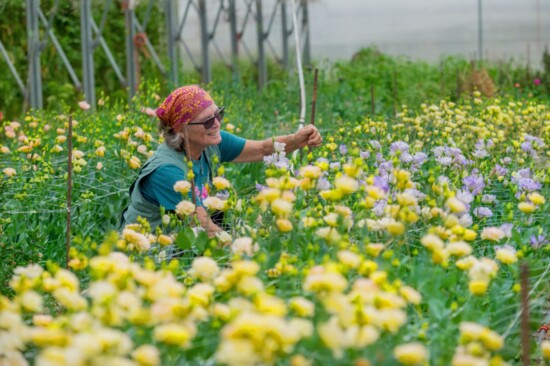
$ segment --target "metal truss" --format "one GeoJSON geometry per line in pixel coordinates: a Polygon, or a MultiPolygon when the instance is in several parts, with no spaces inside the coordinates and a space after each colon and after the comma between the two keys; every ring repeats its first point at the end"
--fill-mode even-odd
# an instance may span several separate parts
{"type": "MultiPolygon", "coordinates": [[[[127,89],[130,104],[138,88],[140,80],[140,54],[151,59],[169,84],[174,87],[178,85],[178,77],[182,65],[188,61],[201,73],[202,81],[208,84],[212,79],[212,56],[214,55],[230,69],[237,80],[239,73],[238,60],[244,55],[258,67],[258,87],[263,88],[268,82],[267,61],[270,56],[288,70],[289,66],[291,36],[295,31],[287,0],[143,0],[138,11],[135,0],[102,0],[101,18],[97,24],[92,13],[92,0],[80,0],[81,47],[82,83],[67,57],[52,25],[56,15],[59,0],[55,0],[54,5],[46,17],[40,6],[40,0],[26,0],[28,48],[27,52],[28,70],[27,81],[24,83],[0,38],[0,52],[18,86],[31,108],[38,109],[43,108],[41,65],[41,52],[50,39],[66,69],[75,88],[83,91],[87,102],[92,106],[96,104],[94,55],[99,47],[103,50],[121,86],[127,89]],[[126,31],[125,52],[126,56],[124,72],[108,46],[104,30],[108,20],[124,15],[126,31]],[[152,12],[160,8],[154,5],[161,5],[164,10],[167,40],[163,46],[153,44],[147,34],[147,29],[152,12]],[[190,42],[196,42],[198,31],[200,35],[200,56],[191,50],[190,42]],[[281,40],[281,47],[275,47],[275,37],[281,40]],[[277,21],[280,33],[278,37],[274,35],[277,21]],[[221,47],[226,45],[229,37],[229,51],[221,47]],[[251,45],[251,35],[256,41],[251,45]],[[225,43],[221,40],[225,36],[225,43]]],[[[308,0],[297,0],[296,16],[299,20],[298,30],[302,36],[302,58],[306,64],[310,62],[310,43],[308,9],[308,0]]]]}

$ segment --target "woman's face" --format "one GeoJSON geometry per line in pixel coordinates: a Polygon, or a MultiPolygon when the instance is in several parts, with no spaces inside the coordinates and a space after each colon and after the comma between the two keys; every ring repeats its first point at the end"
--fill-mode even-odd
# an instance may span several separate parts
{"type": "MultiPolygon", "coordinates": [[[[214,125],[209,129],[205,129],[204,125],[187,125],[187,129],[189,144],[198,148],[204,148],[210,145],[218,145],[221,141],[220,128],[221,126],[220,121],[216,118],[214,125]]],[[[219,107],[215,104],[213,104],[201,112],[192,122],[202,122],[214,116],[219,107]]]]}

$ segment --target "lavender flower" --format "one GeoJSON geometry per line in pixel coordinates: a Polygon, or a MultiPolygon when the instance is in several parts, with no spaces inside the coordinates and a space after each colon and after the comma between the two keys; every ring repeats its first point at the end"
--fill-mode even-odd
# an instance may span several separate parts
{"type": "Polygon", "coordinates": [[[464,185],[463,187],[472,193],[472,195],[476,195],[480,194],[485,186],[484,180],[482,175],[477,176],[479,175],[475,174],[478,172],[473,172],[470,176],[463,178],[462,181],[464,185]]]}
{"type": "Polygon", "coordinates": [[[539,235],[532,235],[529,242],[530,242],[530,245],[535,249],[537,249],[541,247],[550,243],[550,241],[545,235],[541,234],[539,235]]]}
{"type": "Polygon", "coordinates": [[[499,165],[500,164],[496,164],[495,167],[495,172],[497,175],[498,176],[506,176],[508,173],[508,169],[504,167],[499,165]]]}
{"type": "Polygon", "coordinates": [[[370,140],[369,142],[372,147],[377,150],[380,150],[381,148],[381,143],[376,140],[370,140]]]}
{"type": "Polygon", "coordinates": [[[433,147],[432,151],[436,157],[439,157],[443,155],[445,148],[442,146],[438,146],[434,148],[433,147]]]}
{"type": "Polygon", "coordinates": [[[340,169],[341,165],[340,162],[331,162],[329,166],[331,170],[336,170],[340,169]]]}
{"type": "Polygon", "coordinates": [[[473,219],[470,214],[467,213],[460,216],[459,221],[460,225],[461,225],[464,227],[468,227],[472,225],[473,223],[473,219]]]}
{"type": "Polygon", "coordinates": [[[483,195],[481,200],[483,203],[488,204],[492,203],[496,200],[496,196],[494,195],[488,194],[484,194],[486,195],[483,195]]]}
{"type": "Polygon", "coordinates": [[[541,189],[541,183],[537,182],[530,178],[520,178],[518,181],[518,185],[521,190],[529,192],[535,191],[541,189]]]}
{"type": "Polygon", "coordinates": [[[500,226],[500,230],[504,233],[505,237],[511,238],[512,236],[513,223],[505,223],[500,226]]]}
{"type": "Polygon", "coordinates": [[[383,215],[385,210],[386,204],[387,204],[385,200],[380,200],[376,202],[373,208],[373,211],[375,215],[379,217],[383,215]]]}
{"type": "Polygon", "coordinates": [[[404,163],[411,163],[409,162],[413,161],[413,156],[408,153],[409,152],[404,152],[400,157],[400,161],[404,163]]]}
{"type": "Polygon", "coordinates": [[[493,213],[489,208],[485,207],[476,207],[478,208],[474,209],[474,215],[478,218],[485,218],[492,217],[493,215],[493,213]]]}
{"type": "Polygon", "coordinates": [[[360,156],[362,159],[366,159],[370,157],[370,152],[368,151],[360,151],[360,156]]]}
{"type": "Polygon", "coordinates": [[[426,154],[423,152],[418,152],[414,154],[413,159],[413,163],[418,166],[421,166],[427,159],[427,154],[426,154]]]}
{"type": "Polygon", "coordinates": [[[452,159],[453,158],[444,156],[445,157],[439,157],[435,160],[441,165],[444,166],[448,166],[452,164],[452,159]]]}
{"type": "Polygon", "coordinates": [[[342,155],[346,155],[348,152],[348,150],[345,144],[341,144],[339,147],[340,154],[342,155]]]}
{"type": "Polygon", "coordinates": [[[328,180],[325,176],[321,176],[317,181],[317,186],[315,187],[319,190],[326,190],[330,189],[331,186],[329,181],[328,180]]]}
{"type": "Polygon", "coordinates": [[[264,189],[266,189],[264,188],[266,187],[261,184],[257,183],[255,186],[256,190],[259,192],[263,190],[264,189]]]}
{"type": "Polygon", "coordinates": [[[402,141],[398,141],[393,143],[390,145],[390,151],[392,155],[396,155],[398,152],[401,153],[408,152],[409,150],[409,145],[406,143],[402,141]]]}
{"type": "Polygon", "coordinates": [[[488,153],[485,149],[479,149],[477,150],[476,150],[471,154],[475,157],[479,159],[482,159],[490,155],[488,153]]]}
{"type": "Polygon", "coordinates": [[[375,176],[373,181],[373,185],[377,187],[382,189],[383,191],[387,193],[389,190],[389,185],[388,178],[386,178],[379,176],[375,176]]]}

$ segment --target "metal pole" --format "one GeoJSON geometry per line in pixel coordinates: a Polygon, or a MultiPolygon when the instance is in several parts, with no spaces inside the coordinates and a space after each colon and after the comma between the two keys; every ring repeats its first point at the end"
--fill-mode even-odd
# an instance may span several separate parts
{"type": "Polygon", "coordinates": [[[41,67],[40,60],[40,50],[38,26],[38,9],[40,5],[40,0],[27,0],[27,21],[28,43],[29,71],[30,93],[30,106],[34,109],[39,109],[43,108],[42,90],[41,67]]]}
{"type": "Polygon", "coordinates": [[[178,66],[177,53],[175,31],[175,25],[174,18],[177,13],[177,7],[175,2],[171,0],[165,0],[166,24],[167,28],[168,44],[168,55],[170,62],[170,81],[173,85],[171,86],[176,87],[178,84],[178,66]]]}
{"type": "Polygon", "coordinates": [[[483,38],[482,17],[482,0],[478,0],[478,61],[482,62],[483,56],[483,38]]]}
{"type": "Polygon", "coordinates": [[[256,0],[256,15],[257,31],[258,53],[258,85],[261,90],[267,83],[267,65],[265,55],[264,42],[265,38],[264,34],[263,25],[262,0],[256,0]]]}
{"type": "Polygon", "coordinates": [[[311,62],[310,38],[309,20],[308,7],[308,0],[302,0],[302,30],[305,34],[305,38],[304,49],[303,51],[304,55],[303,60],[306,65],[309,65],[311,62]]]}
{"type": "Polygon", "coordinates": [[[288,71],[289,65],[289,44],[288,39],[289,35],[287,23],[287,11],[286,0],[281,0],[281,11],[282,33],[282,55],[283,53],[282,59],[283,69],[288,71]]]}
{"type": "Polygon", "coordinates": [[[123,8],[125,13],[126,31],[126,69],[129,104],[131,104],[134,96],[137,90],[136,64],[134,46],[135,27],[134,24],[134,1],[123,0],[123,8]]]}
{"type": "Polygon", "coordinates": [[[206,4],[206,0],[199,0],[199,12],[200,22],[201,36],[202,58],[202,83],[209,83],[211,80],[211,68],[208,49],[210,39],[209,38],[207,23],[206,4]]]}
{"type": "Polygon", "coordinates": [[[3,44],[0,39],[0,51],[3,55],[5,59],[12,74],[16,80],[17,83],[20,89],[22,94],[25,95],[26,91],[25,86],[19,75],[8,54],[3,44]]]}
{"type": "Polygon", "coordinates": [[[52,41],[54,46],[66,68],[76,88],[80,90],[82,87],[82,85],[76,74],[76,73],[69,61],[59,41],[51,29],[51,23],[49,23],[45,16],[39,8],[38,14],[40,19],[46,28],[46,32],[52,41]]]}
{"type": "Polygon", "coordinates": [[[95,106],[95,87],[94,66],[93,53],[94,55],[93,37],[91,24],[90,20],[92,16],[91,5],[91,0],[81,0],[81,32],[83,79],[85,98],[93,109],[95,106]]]}
{"type": "Polygon", "coordinates": [[[237,18],[235,2],[237,0],[229,0],[229,7],[230,25],[231,39],[232,61],[232,68],[233,76],[234,80],[238,80],[239,76],[238,59],[238,48],[239,36],[237,30],[237,18]]]}

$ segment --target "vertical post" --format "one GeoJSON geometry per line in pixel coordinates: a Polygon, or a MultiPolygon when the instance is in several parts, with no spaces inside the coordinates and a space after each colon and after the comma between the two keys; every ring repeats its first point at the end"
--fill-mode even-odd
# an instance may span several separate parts
{"type": "Polygon", "coordinates": [[[135,31],[134,16],[134,7],[135,5],[133,0],[123,0],[123,9],[125,13],[126,35],[126,70],[127,78],[126,76],[128,91],[128,101],[130,105],[137,90],[137,74],[134,44],[135,31]]]}
{"type": "Polygon", "coordinates": [[[311,63],[310,37],[309,21],[308,4],[308,0],[302,0],[302,30],[305,34],[304,47],[303,51],[304,55],[303,59],[305,64],[308,65],[311,63]]]}
{"type": "Polygon", "coordinates": [[[43,106],[41,71],[40,56],[40,42],[38,28],[38,8],[40,5],[40,0],[27,0],[27,21],[29,69],[28,68],[30,86],[29,90],[30,96],[30,106],[34,109],[41,109],[43,106]]]}
{"type": "Polygon", "coordinates": [[[168,55],[170,62],[170,71],[169,75],[171,84],[172,82],[172,87],[176,87],[178,84],[178,64],[176,43],[175,26],[175,19],[177,12],[177,8],[176,3],[172,0],[165,0],[165,11],[167,31],[168,51],[168,55]]]}
{"type": "Polygon", "coordinates": [[[236,0],[229,0],[229,8],[230,24],[231,40],[232,62],[232,67],[233,77],[235,81],[238,80],[239,75],[238,60],[238,48],[239,36],[237,32],[237,24],[236,3],[235,5],[236,0]]]}
{"type": "Polygon", "coordinates": [[[93,57],[94,51],[93,38],[91,22],[92,13],[91,10],[91,0],[81,0],[81,46],[82,52],[83,82],[85,97],[85,99],[93,109],[95,106],[95,89],[94,66],[94,61],[93,57]]]}
{"type": "Polygon", "coordinates": [[[483,38],[482,17],[482,0],[478,0],[478,61],[481,62],[483,58],[483,38]]]}
{"type": "Polygon", "coordinates": [[[520,280],[521,286],[521,329],[522,351],[522,362],[523,366],[530,366],[530,341],[531,343],[530,334],[529,319],[528,284],[528,279],[529,273],[528,266],[525,262],[521,266],[520,280]]]}
{"type": "Polygon", "coordinates": [[[260,89],[266,86],[267,82],[267,65],[265,55],[264,43],[265,38],[263,26],[262,0],[256,0],[256,15],[257,31],[258,53],[258,85],[260,89]]]}
{"type": "Polygon", "coordinates": [[[202,58],[202,83],[209,83],[211,80],[211,68],[209,54],[209,47],[210,38],[207,25],[206,0],[199,0],[199,12],[200,22],[201,36],[202,58]]]}
{"type": "Polygon", "coordinates": [[[67,210],[66,233],[66,259],[65,268],[68,268],[71,242],[71,212],[72,182],[72,152],[73,148],[72,143],[73,133],[72,128],[73,122],[72,115],[69,115],[68,124],[68,161],[67,184],[67,210]]]}
{"type": "Polygon", "coordinates": [[[289,44],[288,39],[289,35],[287,21],[288,23],[287,16],[287,11],[286,0],[281,0],[281,6],[282,38],[282,52],[283,56],[282,57],[283,69],[288,71],[289,65],[289,44]]]}

